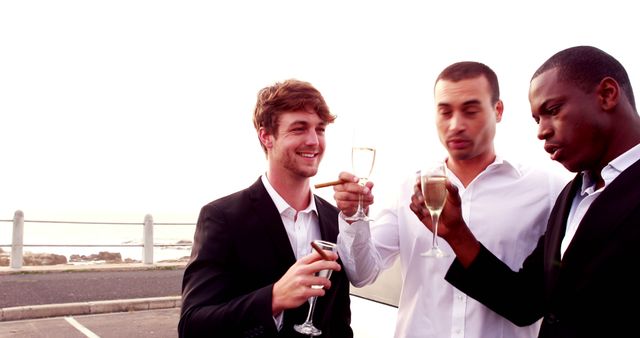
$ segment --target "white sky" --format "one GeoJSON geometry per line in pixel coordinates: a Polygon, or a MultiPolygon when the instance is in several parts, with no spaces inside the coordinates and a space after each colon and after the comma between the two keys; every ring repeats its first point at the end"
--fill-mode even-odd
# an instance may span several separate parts
{"type": "MultiPolygon", "coordinates": [[[[202,204],[250,185],[265,170],[265,161],[250,119],[258,89],[291,77],[311,82],[321,91],[338,121],[327,130],[328,149],[315,182],[335,179],[340,171],[350,169],[351,129],[360,122],[379,133],[378,158],[372,178],[375,182],[378,206],[393,194],[397,182],[414,170],[422,158],[443,154],[433,126],[433,80],[444,67],[456,61],[471,60],[484,62],[497,72],[506,109],[496,139],[498,153],[527,162],[538,161],[564,174],[564,168],[550,161],[535,136],[536,126],[530,116],[527,93],[530,76],[545,59],[561,49],[582,44],[596,45],[615,56],[625,65],[633,84],[640,87],[640,49],[635,38],[640,25],[628,1],[321,1],[2,1],[0,6],[0,219],[11,219],[15,210],[23,210],[27,219],[141,221],[148,212],[159,222],[194,222],[202,204]]],[[[319,192],[333,202],[330,187],[319,192]]]]}

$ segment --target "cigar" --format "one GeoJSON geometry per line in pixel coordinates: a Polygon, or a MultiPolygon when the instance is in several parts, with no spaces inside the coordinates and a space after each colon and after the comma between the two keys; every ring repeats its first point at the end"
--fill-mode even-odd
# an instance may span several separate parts
{"type": "Polygon", "coordinates": [[[315,242],[311,242],[311,246],[313,247],[324,260],[330,260],[329,258],[324,252],[315,242]]]}
{"type": "Polygon", "coordinates": [[[326,187],[333,186],[343,183],[343,181],[341,180],[338,180],[329,182],[321,183],[315,185],[313,186],[317,189],[326,187]]]}

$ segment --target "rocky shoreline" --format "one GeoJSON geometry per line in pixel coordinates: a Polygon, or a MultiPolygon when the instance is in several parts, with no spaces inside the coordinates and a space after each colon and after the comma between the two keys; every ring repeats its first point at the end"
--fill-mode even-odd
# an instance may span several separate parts
{"type": "MultiPolygon", "coordinates": [[[[52,253],[39,253],[25,252],[23,255],[23,266],[29,266],[58,265],[61,264],[110,264],[133,263],[141,263],[141,261],[128,258],[123,260],[119,252],[112,252],[102,251],[96,254],[86,255],[79,255],[75,254],[70,256],[68,260],[66,256],[52,253]]],[[[10,262],[10,253],[0,248],[0,266],[9,266],[10,262]]],[[[188,261],[189,256],[184,256],[178,259],[161,261],[160,263],[171,262],[177,262],[188,261]]]]}

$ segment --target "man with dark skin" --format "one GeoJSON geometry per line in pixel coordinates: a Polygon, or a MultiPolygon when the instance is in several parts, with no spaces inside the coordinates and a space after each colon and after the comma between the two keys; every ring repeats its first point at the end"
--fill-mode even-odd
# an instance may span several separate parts
{"type": "MultiPolygon", "coordinates": [[[[447,201],[440,219],[438,234],[447,241],[457,256],[445,278],[453,285],[518,325],[527,325],[544,317],[538,337],[626,337],[637,335],[637,308],[633,307],[640,302],[640,276],[636,270],[640,255],[640,124],[630,81],[624,67],[612,56],[597,48],[589,46],[577,46],[560,51],[547,60],[534,74],[530,84],[529,97],[533,118],[539,126],[538,134],[551,158],[577,174],[559,195],[548,222],[546,232],[516,273],[490,253],[476,238],[462,219],[460,199],[456,187],[449,183],[447,201]]],[[[417,184],[410,208],[430,230],[432,225],[417,184]]]]}

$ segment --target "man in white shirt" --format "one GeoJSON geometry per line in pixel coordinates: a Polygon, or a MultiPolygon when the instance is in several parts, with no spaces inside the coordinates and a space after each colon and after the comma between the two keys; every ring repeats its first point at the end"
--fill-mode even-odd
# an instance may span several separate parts
{"type": "MultiPolygon", "coordinates": [[[[497,124],[502,118],[503,108],[496,74],[486,65],[476,62],[457,62],[444,69],[435,81],[436,124],[440,140],[447,151],[446,166],[447,178],[461,191],[463,218],[484,242],[489,250],[516,270],[535,246],[537,240],[543,232],[552,206],[564,182],[553,175],[513,163],[497,155],[493,143],[497,124]]],[[[390,267],[399,255],[403,281],[395,333],[395,337],[508,338],[535,337],[540,324],[518,327],[488,308],[453,287],[444,280],[445,272],[455,257],[445,242],[440,247],[450,254],[445,258],[424,257],[419,254],[430,248],[432,235],[419,220],[409,207],[414,190],[415,174],[411,174],[402,185],[395,203],[383,209],[372,224],[361,221],[349,223],[343,217],[354,213],[358,194],[363,193],[363,199],[367,205],[372,202],[371,182],[363,189],[353,182],[357,180],[350,173],[342,172],[340,178],[344,183],[334,187],[336,201],[341,213],[339,217],[340,234],[338,238],[339,253],[351,282],[357,287],[373,283],[383,269],[390,267]]]]}
{"type": "MultiPolygon", "coordinates": [[[[529,97],[533,119],[539,125],[538,134],[551,158],[577,174],[573,181],[561,192],[550,216],[545,234],[517,272],[502,262],[484,247],[485,242],[464,218],[464,201],[461,206],[455,186],[448,184],[448,195],[438,232],[453,248],[456,258],[446,274],[447,281],[519,325],[527,325],[543,318],[539,338],[637,337],[640,275],[637,270],[640,254],[640,122],[630,80],[624,67],[613,57],[600,49],[589,46],[576,46],[560,51],[549,58],[534,74],[530,83],[529,97]]],[[[422,199],[417,193],[412,199],[411,208],[427,226],[431,227],[427,211],[422,207],[422,199]]]]}

